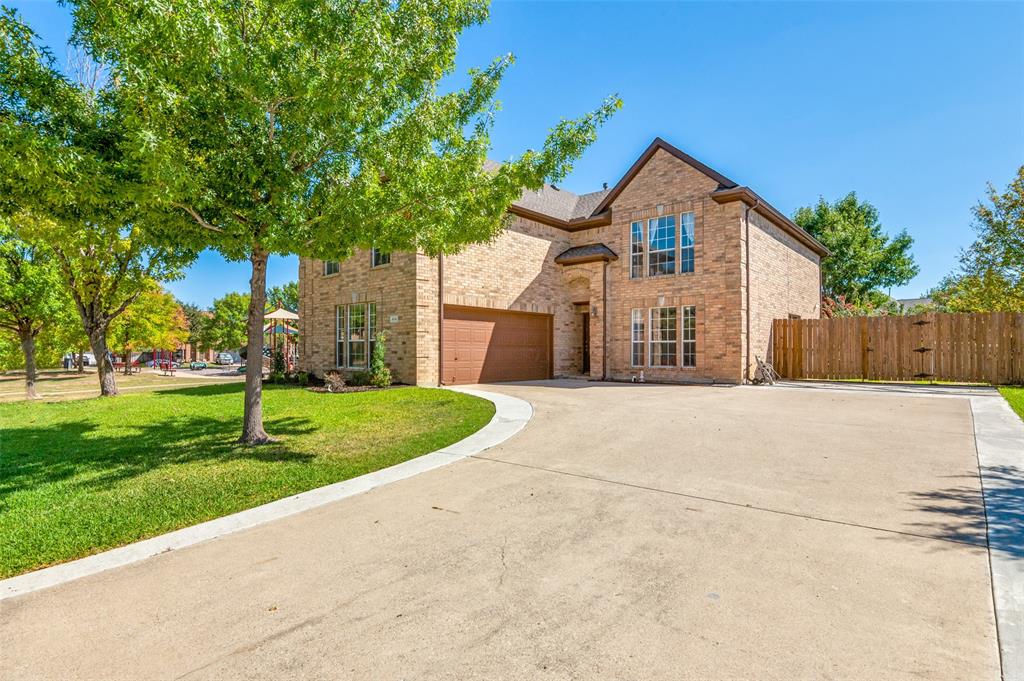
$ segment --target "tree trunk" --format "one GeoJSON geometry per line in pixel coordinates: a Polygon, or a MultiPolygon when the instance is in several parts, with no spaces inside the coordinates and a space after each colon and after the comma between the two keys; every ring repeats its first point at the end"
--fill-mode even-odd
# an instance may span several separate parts
{"type": "Polygon", "coordinates": [[[91,349],[96,359],[100,386],[101,396],[113,396],[118,394],[114,370],[108,352],[105,329],[94,329],[89,335],[91,349]]]}
{"type": "Polygon", "coordinates": [[[78,373],[84,373],[84,349],[80,348],[78,354],[77,365],[78,373]]]}
{"type": "Polygon", "coordinates": [[[254,251],[251,257],[252,271],[250,282],[250,301],[247,324],[247,349],[243,430],[239,442],[250,445],[263,444],[273,441],[264,430],[262,415],[263,328],[266,293],[265,287],[268,253],[254,251]]]}
{"type": "Polygon", "coordinates": [[[26,375],[26,398],[31,400],[39,397],[36,388],[37,377],[35,335],[31,329],[23,329],[20,333],[21,346],[24,354],[26,375]]]}

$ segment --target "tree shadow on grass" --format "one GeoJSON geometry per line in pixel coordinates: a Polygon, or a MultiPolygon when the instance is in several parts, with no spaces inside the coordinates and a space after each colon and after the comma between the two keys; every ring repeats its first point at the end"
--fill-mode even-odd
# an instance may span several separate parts
{"type": "Polygon", "coordinates": [[[312,454],[297,451],[287,438],[308,434],[316,429],[308,419],[293,417],[267,419],[267,431],[286,439],[280,442],[257,447],[247,447],[236,443],[241,424],[236,418],[218,419],[208,416],[171,414],[166,422],[130,424],[131,413],[111,431],[86,417],[54,424],[4,426],[0,454],[0,509],[7,505],[2,500],[9,494],[32,489],[42,485],[63,482],[72,487],[103,491],[121,481],[167,466],[192,463],[220,463],[234,459],[270,462],[307,462],[313,458],[312,454]]]}
{"type": "Polygon", "coordinates": [[[915,532],[950,541],[989,547],[993,551],[1017,560],[1024,560],[1024,468],[1013,466],[990,466],[982,469],[985,491],[983,496],[976,476],[955,476],[970,482],[941,489],[912,493],[911,497],[917,509],[934,515],[934,520],[915,524],[915,532]]]}

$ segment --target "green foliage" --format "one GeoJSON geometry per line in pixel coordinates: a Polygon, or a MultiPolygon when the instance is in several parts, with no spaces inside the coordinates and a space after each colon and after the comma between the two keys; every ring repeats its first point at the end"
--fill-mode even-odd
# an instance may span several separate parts
{"type": "Polygon", "coordinates": [[[274,352],[272,359],[272,364],[271,369],[272,373],[284,374],[286,371],[286,364],[284,354],[280,349],[274,352]]]}
{"type": "Polygon", "coordinates": [[[179,300],[177,302],[185,318],[188,330],[187,343],[195,345],[203,350],[210,349],[205,347],[201,347],[205,325],[209,322],[210,314],[208,311],[193,303],[186,303],[179,300]]]}
{"type": "MultiPolygon", "coordinates": [[[[0,213],[17,216],[19,236],[32,243],[45,244],[53,253],[64,283],[73,300],[92,349],[100,358],[105,356],[107,327],[147,288],[149,281],[177,279],[196,254],[178,244],[157,246],[150,238],[150,229],[159,226],[162,231],[181,229],[186,219],[153,198],[157,197],[131,156],[127,155],[125,106],[131,93],[102,77],[83,83],[70,80],[57,70],[49,53],[39,46],[37,37],[10,9],[0,10],[0,150],[0,213]]],[[[99,372],[104,395],[117,391],[106,367],[99,372]]],[[[89,56],[83,54],[81,64],[87,73],[98,74],[89,56]]]]}
{"type": "Polygon", "coordinates": [[[904,230],[892,237],[888,236],[880,222],[877,209],[868,202],[859,202],[854,191],[831,204],[822,197],[814,207],[802,207],[795,214],[794,221],[830,249],[832,255],[822,261],[823,296],[837,301],[841,295],[846,302],[856,306],[865,305],[876,308],[886,303],[885,289],[907,283],[919,272],[911,252],[913,240],[904,230]]]}
{"type": "Polygon", "coordinates": [[[379,387],[387,387],[391,385],[392,381],[392,375],[390,369],[386,364],[386,345],[387,335],[385,331],[379,331],[376,336],[374,347],[370,363],[370,381],[372,385],[379,387]]]}
{"type": "Polygon", "coordinates": [[[267,290],[267,300],[266,311],[273,311],[279,305],[292,312],[297,312],[298,308],[298,281],[293,281],[280,286],[276,286],[272,287],[267,290]]]}
{"type": "Polygon", "coordinates": [[[268,376],[267,380],[271,383],[276,384],[285,384],[285,376],[283,372],[272,371],[268,376]]]}
{"type": "Polygon", "coordinates": [[[353,371],[347,381],[348,385],[359,387],[364,387],[372,384],[372,375],[369,371],[363,370],[353,371]]]}
{"type": "Polygon", "coordinates": [[[301,371],[296,374],[296,381],[298,385],[303,387],[308,386],[309,382],[309,373],[301,371]]]}
{"type": "Polygon", "coordinates": [[[109,331],[112,347],[123,354],[128,355],[132,352],[147,349],[173,350],[188,339],[188,329],[187,320],[184,313],[173,296],[161,290],[157,282],[152,282],[149,290],[141,295],[112,323],[109,331]]]}
{"type": "MultiPolygon", "coordinates": [[[[494,169],[485,167],[501,78],[514,59],[507,55],[470,74],[468,87],[442,94],[439,82],[454,71],[459,34],[489,17],[486,0],[447,0],[437,3],[374,1],[340,3],[333,0],[252,0],[242,3],[215,2],[153,3],[146,0],[97,0],[75,3],[75,36],[112,67],[124,102],[131,102],[132,137],[125,142],[159,205],[190,217],[191,226],[162,231],[168,243],[214,248],[231,260],[250,260],[254,318],[249,325],[251,352],[261,342],[266,260],[272,252],[344,259],[357,247],[436,254],[458,252],[465,244],[493,239],[506,224],[506,209],[526,189],[538,189],[546,179],[559,180],[596,137],[597,128],[621,106],[614,96],[581,118],[557,122],[538,151],[530,150],[494,169]]],[[[249,433],[258,419],[247,414],[243,436],[259,442],[262,433],[249,433]]],[[[258,381],[251,381],[249,403],[258,409],[258,381]]]]}
{"type": "Polygon", "coordinates": [[[202,326],[200,346],[203,349],[225,350],[238,348],[246,344],[246,327],[250,298],[248,294],[232,292],[214,301],[210,316],[202,326]]]}
{"type": "Polygon", "coordinates": [[[30,243],[19,238],[10,223],[0,218],[0,332],[19,341],[22,337],[36,338],[45,326],[59,319],[61,311],[66,305],[67,297],[54,254],[45,246],[30,243]]]}
{"type": "Polygon", "coordinates": [[[973,209],[976,240],[960,257],[959,270],[948,276],[929,295],[941,306],[953,312],[1024,311],[1024,166],[1020,166],[1015,177],[1001,195],[990,183],[987,193],[988,203],[980,203],[973,209]]]}

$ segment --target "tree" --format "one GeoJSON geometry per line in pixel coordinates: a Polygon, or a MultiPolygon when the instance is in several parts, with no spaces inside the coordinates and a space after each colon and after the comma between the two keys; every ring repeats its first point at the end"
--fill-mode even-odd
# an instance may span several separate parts
{"type": "MultiPolygon", "coordinates": [[[[248,315],[250,307],[250,295],[241,293],[232,292],[214,301],[210,316],[203,326],[200,347],[206,349],[227,350],[241,347],[246,344],[248,315]]],[[[262,357],[262,335],[259,349],[253,357],[262,357]]]]}
{"type": "Polygon", "coordinates": [[[279,305],[293,312],[297,312],[298,308],[298,281],[292,281],[280,286],[275,286],[268,289],[267,294],[267,306],[271,312],[279,305]]]}
{"type": "Polygon", "coordinates": [[[22,351],[26,376],[26,397],[33,400],[39,396],[36,390],[37,372],[37,338],[46,325],[59,315],[66,296],[53,255],[46,249],[20,240],[6,221],[0,220],[0,330],[10,333],[17,339],[22,351]]]}
{"type": "Polygon", "coordinates": [[[202,342],[205,326],[208,322],[210,315],[208,311],[193,303],[188,303],[178,300],[177,303],[181,309],[186,321],[188,329],[188,335],[185,342],[195,348],[209,349],[201,344],[202,342]]]}
{"type": "MultiPolygon", "coordinates": [[[[166,234],[167,240],[216,249],[229,260],[248,260],[251,266],[246,352],[251,359],[262,354],[267,258],[273,252],[342,259],[356,248],[379,247],[389,251],[418,250],[433,256],[458,251],[464,244],[492,239],[506,224],[506,208],[526,190],[563,177],[620,103],[614,97],[581,119],[558,122],[539,151],[529,151],[491,171],[485,168],[498,86],[513,57],[501,57],[482,70],[472,70],[466,88],[440,94],[439,81],[454,70],[458,34],[488,18],[487,0],[419,2],[308,0],[245,0],[238,2],[151,3],[144,0],[81,0],[75,7],[75,35],[107,63],[134,103],[134,148],[145,177],[156,185],[159,199],[193,219],[193,229],[166,234]]],[[[261,372],[249,371],[246,380],[242,443],[256,444],[270,441],[262,425],[261,372]]]]}
{"type": "Polygon", "coordinates": [[[110,326],[109,335],[125,358],[125,373],[130,372],[131,356],[132,352],[142,348],[171,349],[185,342],[188,337],[188,324],[184,313],[173,296],[161,290],[157,282],[151,282],[149,286],[110,326]]]}
{"type": "Polygon", "coordinates": [[[794,222],[828,247],[833,255],[822,261],[823,296],[833,300],[842,299],[855,307],[875,308],[886,305],[888,297],[883,290],[910,282],[919,270],[910,251],[914,240],[904,230],[892,237],[888,236],[880,223],[877,209],[868,202],[859,202],[854,191],[831,204],[821,197],[815,207],[801,207],[794,216],[794,222]]]}
{"type": "Polygon", "coordinates": [[[147,228],[159,224],[165,230],[184,223],[178,214],[155,203],[141,200],[150,194],[123,143],[125,91],[115,85],[116,81],[97,79],[98,70],[90,67],[87,85],[70,81],[55,68],[51,54],[39,46],[37,37],[10,9],[0,12],[0,165],[0,212],[27,215],[33,219],[18,224],[19,235],[27,241],[49,246],[97,361],[101,395],[117,394],[113,369],[108,356],[106,335],[110,324],[145,290],[149,281],[175,279],[196,254],[177,245],[158,247],[151,242],[147,228]]]}
{"type": "Polygon", "coordinates": [[[1001,195],[990,183],[987,189],[988,204],[980,202],[972,209],[977,237],[970,247],[961,253],[959,269],[944,279],[937,288],[929,293],[939,304],[955,312],[1007,311],[1024,313],[1024,165],[1001,195]]]}

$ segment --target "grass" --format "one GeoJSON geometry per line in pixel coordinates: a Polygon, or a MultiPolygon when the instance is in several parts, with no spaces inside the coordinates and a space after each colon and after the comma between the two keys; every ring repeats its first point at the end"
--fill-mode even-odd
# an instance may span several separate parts
{"type": "Polygon", "coordinates": [[[6,577],[150,537],[399,463],[458,441],[485,425],[494,413],[491,402],[456,392],[412,387],[360,393],[322,394],[291,387],[264,387],[265,426],[280,442],[251,449],[235,444],[241,422],[243,385],[232,383],[127,394],[112,398],[53,402],[14,402],[0,405],[0,577],[6,577]]]}
{"type": "Polygon", "coordinates": [[[1019,417],[1024,421],[1024,387],[1000,386],[999,391],[1019,417]]]}
{"type": "MultiPolygon", "coordinates": [[[[84,373],[57,371],[40,372],[37,382],[37,390],[44,399],[79,399],[98,396],[99,392],[98,380],[95,369],[91,368],[84,373]]],[[[118,389],[131,392],[180,386],[205,385],[220,381],[243,380],[244,376],[221,378],[204,378],[192,375],[189,369],[179,369],[174,376],[165,376],[158,372],[147,369],[142,372],[129,375],[117,372],[116,379],[118,389]]],[[[0,402],[4,402],[25,399],[24,372],[12,373],[0,375],[0,402]]]]}

